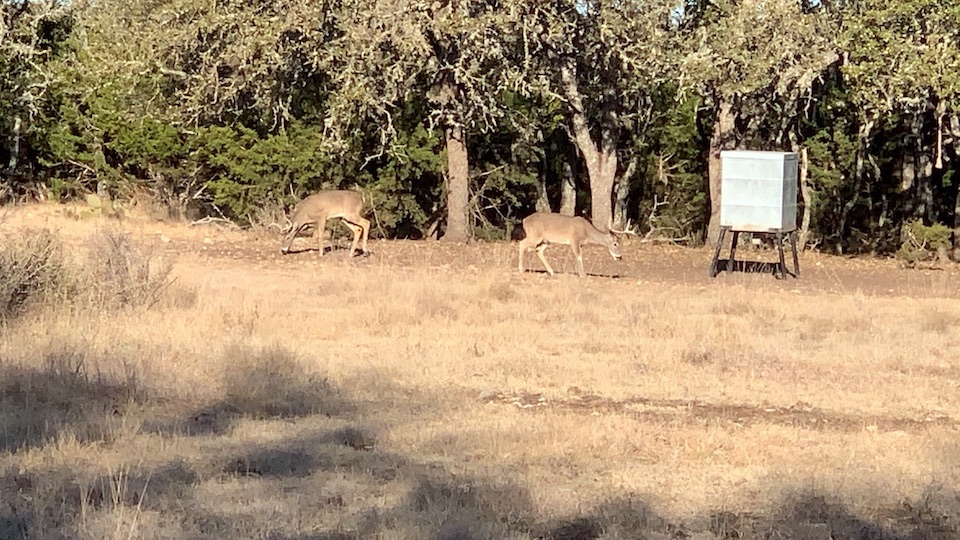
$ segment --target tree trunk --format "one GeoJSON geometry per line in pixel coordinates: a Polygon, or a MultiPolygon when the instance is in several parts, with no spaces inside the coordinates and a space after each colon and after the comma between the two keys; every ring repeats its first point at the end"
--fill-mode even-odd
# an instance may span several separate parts
{"type": "MultiPolygon", "coordinates": [[[[954,223],[952,243],[953,249],[953,260],[960,263],[960,184],[956,181],[953,182],[957,187],[957,192],[955,198],[954,223]]],[[[949,130],[954,148],[955,158],[960,156],[960,116],[954,115],[949,118],[949,130]]]]}
{"type": "Polygon", "coordinates": [[[922,141],[918,139],[917,143],[918,167],[918,179],[919,215],[923,220],[925,225],[930,225],[935,223],[936,210],[935,206],[933,181],[932,177],[933,173],[933,161],[930,155],[923,146],[922,141]]]}
{"type": "Polygon", "coordinates": [[[715,111],[714,124],[711,137],[708,164],[708,185],[711,207],[707,233],[707,243],[714,246],[719,239],[720,223],[722,163],[720,156],[720,151],[731,149],[735,140],[735,116],[733,112],[733,103],[731,99],[718,96],[715,111]]]}
{"type": "Polygon", "coordinates": [[[537,190],[536,211],[539,212],[551,212],[551,208],[547,192],[546,179],[546,169],[545,165],[542,165],[538,173],[538,177],[536,186],[537,190]]]}
{"type": "Polygon", "coordinates": [[[617,178],[615,192],[613,221],[615,228],[622,230],[626,225],[628,218],[627,214],[628,212],[627,204],[630,191],[630,181],[636,170],[638,158],[634,157],[630,161],[624,173],[617,178]]]}
{"type": "Polygon", "coordinates": [[[444,131],[447,154],[447,222],[442,240],[454,242],[465,242],[471,237],[469,207],[469,166],[466,142],[462,127],[454,122],[446,127],[444,131]]]}
{"type": "Polygon", "coordinates": [[[901,157],[900,178],[901,176],[900,189],[900,193],[904,198],[903,212],[906,219],[916,219],[917,198],[915,193],[916,177],[916,157],[911,149],[907,149],[901,157]]]}
{"type": "Polygon", "coordinates": [[[864,179],[866,156],[868,150],[874,124],[874,120],[871,119],[864,122],[860,127],[858,133],[858,148],[856,156],[854,177],[854,189],[849,200],[844,205],[841,211],[839,223],[839,235],[837,247],[838,253],[843,254],[843,240],[849,215],[858,202],[864,179]]]}
{"type": "Polygon", "coordinates": [[[576,188],[573,168],[569,162],[565,160],[563,164],[563,173],[561,179],[561,189],[560,214],[571,216],[575,215],[576,205],[576,188]]]}
{"type": "Polygon", "coordinates": [[[808,154],[808,148],[804,147],[799,150],[799,180],[801,197],[803,202],[803,211],[799,236],[798,250],[803,251],[808,241],[812,212],[812,202],[813,194],[808,182],[808,173],[809,169],[808,154]]]}
{"type": "Polygon", "coordinates": [[[925,225],[929,225],[933,222],[934,208],[934,196],[932,182],[933,165],[931,157],[927,154],[923,139],[923,116],[915,113],[911,123],[913,139],[913,144],[910,152],[912,159],[912,170],[904,176],[912,176],[915,183],[915,190],[912,194],[914,214],[910,216],[915,219],[922,219],[925,225]]]}
{"type": "Polygon", "coordinates": [[[7,166],[9,172],[13,173],[17,167],[20,148],[20,139],[21,135],[22,121],[20,117],[15,116],[12,137],[12,142],[10,150],[9,160],[7,166]]]}
{"type": "Polygon", "coordinates": [[[579,89],[577,77],[576,59],[568,56],[561,61],[561,72],[562,88],[569,105],[571,129],[574,141],[583,158],[587,169],[591,194],[591,220],[596,227],[605,231],[612,221],[613,213],[612,198],[617,169],[617,157],[616,146],[618,135],[618,121],[613,96],[607,95],[603,97],[603,118],[601,122],[601,140],[599,146],[592,139],[586,114],[579,89]]]}

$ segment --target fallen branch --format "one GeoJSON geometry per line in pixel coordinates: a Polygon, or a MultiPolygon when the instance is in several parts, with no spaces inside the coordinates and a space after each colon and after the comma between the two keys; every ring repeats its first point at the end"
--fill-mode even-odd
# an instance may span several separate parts
{"type": "Polygon", "coordinates": [[[229,228],[234,229],[240,229],[240,227],[229,219],[209,216],[204,218],[194,221],[189,224],[191,226],[204,225],[213,223],[220,224],[226,224],[229,228]]]}

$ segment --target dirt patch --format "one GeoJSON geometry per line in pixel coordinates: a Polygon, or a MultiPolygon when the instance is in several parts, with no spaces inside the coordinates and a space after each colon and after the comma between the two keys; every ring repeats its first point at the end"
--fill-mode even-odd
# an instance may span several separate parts
{"type": "MultiPolygon", "coordinates": [[[[321,258],[311,238],[297,238],[291,254],[281,255],[279,232],[274,239],[215,223],[198,225],[175,222],[160,222],[132,212],[121,221],[112,219],[73,220],[61,205],[43,204],[8,208],[3,226],[51,227],[68,238],[84,238],[100,226],[120,227],[180,258],[220,261],[226,260],[256,267],[293,268],[319,264],[344,264],[359,268],[367,266],[420,267],[471,273],[494,268],[528,283],[551,279],[566,280],[576,279],[573,257],[567,248],[560,246],[548,247],[547,254],[559,275],[550,279],[534,255],[528,254],[528,272],[521,276],[516,272],[517,242],[476,242],[468,244],[450,244],[442,242],[370,239],[370,256],[348,257],[349,236],[340,231],[329,240],[327,252],[321,258]]],[[[842,257],[813,252],[800,255],[800,278],[777,279],[772,273],[722,272],[712,279],[707,274],[712,252],[709,248],[693,248],[645,243],[627,238],[622,244],[622,261],[612,260],[601,247],[584,246],[584,262],[589,280],[630,280],[642,286],[668,286],[679,285],[708,287],[723,284],[748,286],[758,292],[787,291],[803,294],[852,294],[946,298],[960,298],[960,267],[944,266],[938,269],[904,269],[894,259],[869,257],[842,257]]],[[[777,253],[771,249],[741,248],[737,260],[767,263],[777,261],[777,253]]]]}

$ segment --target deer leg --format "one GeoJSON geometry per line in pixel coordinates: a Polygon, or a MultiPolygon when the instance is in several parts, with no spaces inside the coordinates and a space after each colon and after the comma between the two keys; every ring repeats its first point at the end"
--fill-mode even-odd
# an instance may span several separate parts
{"type": "Polygon", "coordinates": [[[358,226],[362,227],[362,245],[361,249],[363,254],[367,254],[367,243],[371,222],[363,217],[359,217],[357,221],[358,226]]]}
{"type": "Polygon", "coordinates": [[[536,248],[537,254],[539,258],[544,265],[548,272],[551,276],[555,275],[554,271],[544,256],[544,252],[548,245],[547,243],[543,243],[536,248]]]}
{"type": "Polygon", "coordinates": [[[531,250],[533,246],[531,245],[532,243],[529,238],[525,238],[519,242],[518,265],[518,270],[521,274],[525,272],[524,261],[525,253],[531,250]]]}
{"type": "Polygon", "coordinates": [[[582,249],[577,243],[571,244],[571,249],[575,256],[577,263],[577,270],[579,278],[585,277],[585,272],[583,266],[582,249]]]}
{"type": "Polygon", "coordinates": [[[351,249],[351,257],[360,243],[358,239],[363,242],[361,249],[363,254],[367,254],[367,241],[371,222],[364,218],[358,213],[347,216],[344,216],[343,219],[355,234],[353,245],[351,249]]]}
{"type": "Polygon", "coordinates": [[[527,250],[524,240],[519,243],[518,264],[518,272],[522,274],[525,271],[524,266],[524,256],[527,250]]]}
{"type": "Polygon", "coordinates": [[[318,244],[319,248],[319,255],[321,258],[324,254],[324,247],[323,236],[326,228],[327,214],[319,215],[316,221],[315,230],[314,236],[318,244]]]}
{"type": "Polygon", "coordinates": [[[344,220],[344,222],[348,228],[353,232],[353,238],[350,251],[348,257],[352,257],[355,253],[360,240],[361,235],[363,230],[361,226],[350,222],[351,221],[344,220]]]}

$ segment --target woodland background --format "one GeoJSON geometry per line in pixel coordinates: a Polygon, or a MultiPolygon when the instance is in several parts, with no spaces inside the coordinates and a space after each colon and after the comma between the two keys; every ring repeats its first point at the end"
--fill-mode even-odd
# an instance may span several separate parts
{"type": "Polygon", "coordinates": [[[802,157],[801,242],[834,252],[893,253],[907,240],[960,250],[960,191],[955,178],[960,152],[960,3],[931,0],[690,0],[598,1],[442,0],[5,0],[0,6],[0,200],[70,199],[95,191],[117,201],[150,200],[172,217],[221,216],[245,225],[276,221],[299,199],[317,189],[360,187],[377,216],[373,235],[392,238],[509,239],[522,217],[539,208],[588,215],[600,226],[632,220],[646,236],[696,244],[716,238],[720,149],[796,150],[802,157]]]}

